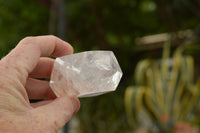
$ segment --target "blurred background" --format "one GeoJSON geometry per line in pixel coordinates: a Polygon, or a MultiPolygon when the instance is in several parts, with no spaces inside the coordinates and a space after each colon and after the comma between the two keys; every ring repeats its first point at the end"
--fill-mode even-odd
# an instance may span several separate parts
{"type": "Polygon", "coordinates": [[[114,52],[122,69],[124,75],[116,91],[100,96],[81,99],[81,108],[79,112],[61,132],[72,133],[132,133],[136,132],[140,133],[157,132],[174,132],[178,133],[183,131],[192,132],[199,132],[200,122],[199,86],[200,84],[198,79],[200,64],[199,57],[200,43],[200,0],[96,0],[5,0],[0,0],[0,57],[4,56],[23,38],[27,36],[34,36],[52,34],[57,36],[70,43],[74,48],[74,52],[79,52],[91,50],[110,50],[114,52]]]}

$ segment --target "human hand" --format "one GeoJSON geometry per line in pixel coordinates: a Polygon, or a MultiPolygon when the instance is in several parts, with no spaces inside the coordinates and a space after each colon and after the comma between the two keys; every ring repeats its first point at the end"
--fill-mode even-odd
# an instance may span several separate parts
{"type": "Polygon", "coordinates": [[[48,81],[41,81],[34,78],[50,78],[51,71],[53,66],[54,60],[46,57],[47,56],[52,56],[56,57],[74,53],[73,52],[73,48],[67,43],[54,36],[40,36],[38,37],[28,37],[20,41],[18,45],[5,57],[0,61],[0,132],[7,133],[54,133],[58,131],[65,123],[69,121],[72,115],[78,111],[80,107],[80,103],[78,99],[74,96],[64,96],[57,98],[51,90],[49,86],[48,81]],[[33,104],[29,103],[29,99],[49,99],[44,101],[33,104]]]}

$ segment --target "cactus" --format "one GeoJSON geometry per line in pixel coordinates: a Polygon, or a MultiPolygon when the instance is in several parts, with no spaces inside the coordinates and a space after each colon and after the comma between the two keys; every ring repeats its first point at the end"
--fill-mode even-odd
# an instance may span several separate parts
{"type": "Polygon", "coordinates": [[[146,59],[139,62],[136,67],[135,74],[135,85],[127,88],[125,92],[125,107],[127,115],[128,121],[131,127],[137,128],[138,123],[142,124],[150,128],[155,127],[155,129],[161,132],[169,132],[173,129],[174,124],[180,121],[192,121],[192,112],[195,108],[195,105],[198,103],[200,94],[200,80],[197,80],[197,83],[195,85],[193,80],[194,74],[194,62],[192,56],[183,56],[183,48],[181,47],[177,48],[174,53],[172,58],[170,59],[170,45],[165,45],[162,59],[160,60],[146,59]]]}

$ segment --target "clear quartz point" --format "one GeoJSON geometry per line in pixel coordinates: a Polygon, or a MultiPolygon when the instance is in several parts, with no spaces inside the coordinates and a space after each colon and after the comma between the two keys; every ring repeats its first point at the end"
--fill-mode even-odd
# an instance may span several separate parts
{"type": "Polygon", "coordinates": [[[80,53],[79,53],[56,58],[52,72],[51,77],[50,86],[54,92],[58,97],[64,95],[75,95],[79,97],[88,97],[100,95],[107,92],[114,91],[115,91],[119,83],[122,76],[122,72],[116,58],[113,53],[112,51],[88,51],[80,53]]]}

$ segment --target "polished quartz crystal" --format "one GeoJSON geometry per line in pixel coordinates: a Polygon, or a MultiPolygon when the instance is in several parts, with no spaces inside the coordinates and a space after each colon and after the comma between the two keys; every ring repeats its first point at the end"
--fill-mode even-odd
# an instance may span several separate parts
{"type": "Polygon", "coordinates": [[[116,90],[122,76],[122,72],[116,58],[115,57],[112,51],[86,51],[88,52],[84,52],[65,56],[57,58],[56,58],[52,72],[51,77],[50,86],[54,92],[58,97],[66,94],[69,95],[76,95],[79,97],[87,97],[99,95],[108,92],[116,90]]]}

